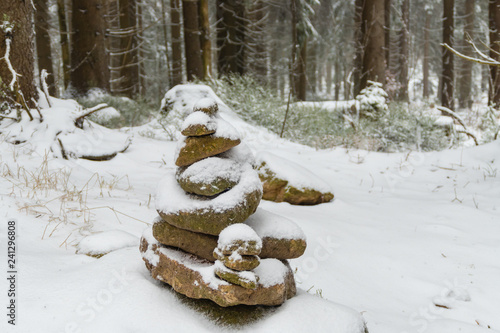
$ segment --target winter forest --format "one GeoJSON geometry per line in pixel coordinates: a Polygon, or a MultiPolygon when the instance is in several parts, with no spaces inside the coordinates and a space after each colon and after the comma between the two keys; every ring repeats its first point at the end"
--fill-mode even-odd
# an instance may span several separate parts
{"type": "Polygon", "coordinates": [[[500,139],[500,0],[0,0],[0,232],[2,332],[204,332],[481,333],[500,332],[500,139]]]}

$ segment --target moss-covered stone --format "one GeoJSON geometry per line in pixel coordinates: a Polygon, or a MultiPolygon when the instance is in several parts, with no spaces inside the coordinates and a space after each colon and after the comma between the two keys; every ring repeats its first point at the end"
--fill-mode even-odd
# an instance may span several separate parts
{"type": "Polygon", "coordinates": [[[217,102],[214,101],[216,100],[211,100],[208,98],[204,98],[196,103],[194,106],[193,110],[194,112],[199,111],[200,111],[212,116],[216,114],[219,110],[217,102]]]}
{"type": "Polygon", "coordinates": [[[249,240],[251,241],[245,240],[235,240],[231,245],[223,247],[219,247],[221,254],[226,255],[230,255],[235,252],[241,255],[259,255],[261,252],[262,246],[255,241],[249,240]]]}
{"type": "Polygon", "coordinates": [[[186,176],[184,175],[184,171],[189,167],[179,167],[176,173],[176,179],[179,184],[184,191],[195,194],[205,196],[213,196],[223,192],[230,189],[235,186],[238,182],[232,180],[225,177],[215,177],[209,182],[201,182],[193,181],[192,177],[186,176]]]}
{"type": "Polygon", "coordinates": [[[209,135],[215,133],[215,129],[214,127],[210,128],[208,127],[204,124],[194,124],[196,125],[191,125],[181,131],[181,134],[185,136],[196,136],[194,137],[209,135]]]}
{"type": "Polygon", "coordinates": [[[175,163],[178,166],[186,166],[208,157],[222,153],[238,145],[241,141],[238,139],[234,140],[229,138],[219,137],[212,135],[206,135],[208,136],[192,137],[186,138],[184,145],[180,150],[175,163]]]}
{"type": "Polygon", "coordinates": [[[314,189],[306,188],[298,189],[288,184],[288,181],[278,178],[277,175],[266,166],[264,161],[258,168],[259,177],[263,185],[263,199],[276,202],[287,202],[296,205],[316,205],[321,203],[330,202],[334,197],[333,193],[327,192],[323,193],[314,189]]]}
{"type": "Polygon", "coordinates": [[[223,229],[232,224],[236,223],[240,223],[246,220],[249,216],[255,212],[260,202],[262,195],[260,188],[245,194],[241,204],[235,206],[224,210],[219,209],[215,210],[204,207],[187,211],[179,211],[175,213],[165,213],[160,210],[158,212],[162,219],[170,224],[179,228],[201,233],[212,235],[218,235],[223,229]]]}
{"type": "Polygon", "coordinates": [[[153,226],[153,236],[162,244],[179,248],[187,252],[198,256],[204,259],[211,261],[216,260],[213,256],[214,249],[217,245],[217,237],[198,233],[186,230],[175,227],[164,221],[156,222],[153,226]]]}
{"type": "Polygon", "coordinates": [[[216,248],[213,253],[213,257],[218,260],[222,262],[227,268],[237,271],[247,271],[255,269],[260,263],[260,258],[256,255],[224,255],[216,248]]]}
{"type": "Polygon", "coordinates": [[[188,267],[192,265],[197,266],[203,265],[203,262],[193,256],[183,255],[178,251],[179,255],[187,261],[186,263],[181,262],[166,255],[162,248],[169,248],[154,242],[150,243],[144,236],[141,240],[140,250],[147,267],[150,271],[153,278],[166,283],[172,286],[174,290],[188,297],[196,299],[209,299],[223,307],[233,306],[242,304],[249,305],[258,305],[275,306],[281,304],[296,294],[296,288],[292,270],[286,262],[285,263],[288,272],[283,282],[265,287],[258,283],[255,289],[249,289],[233,284],[221,284],[214,286],[207,282],[199,272],[188,267]],[[153,256],[144,254],[150,251],[154,254],[155,261],[150,261],[153,256]]]}
{"type": "Polygon", "coordinates": [[[282,260],[288,259],[292,259],[300,257],[305,251],[307,244],[305,239],[281,239],[269,237],[265,237],[261,239],[263,243],[262,250],[259,256],[261,258],[274,258],[282,260]]]}
{"type": "Polygon", "coordinates": [[[217,276],[222,279],[228,282],[242,287],[248,289],[256,289],[257,285],[257,279],[254,273],[249,271],[241,272],[235,271],[225,267],[216,266],[214,271],[217,276]]]}
{"type": "MultiPolygon", "coordinates": [[[[164,221],[156,222],[153,226],[153,236],[162,244],[179,248],[187,252],[212,262],[215,261],[213,254],[217,246],[218,236],[194,232],[176,227],[164,221]]],[[[243,255],[257,255],[261,258],[274,258],[282,260],[297,258],[303,254],[306,248],[306,241],[302,239],[280,239],[269,237],[262,238],[262,248],[258,250],[254,249],[250,251],[244,251],[243,255]]]]}

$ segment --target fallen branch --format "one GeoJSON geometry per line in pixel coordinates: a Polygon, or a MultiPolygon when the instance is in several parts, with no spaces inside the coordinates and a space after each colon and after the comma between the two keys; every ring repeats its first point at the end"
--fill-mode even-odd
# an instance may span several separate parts
{"type": "Polygon", "coordinates": [[[454,119],[465,129],[467,129],[467,126],[466,126],[464,121],[460,116],[450,109],[443,106],[438,106],[437,109],[446,115],[449,116],[454,119]]]}
{"type": "Polygon", "coordinates": [[[82,128],[83,126],[83,120],[88,116],[98,111],[108,108],[110,106],[107,104],[103,103],[89,109],[87,109],[84,111],[86,112],[78,116],[75,120],[75,126],[79,127],[77,128],[82,128]]]}
{"type": "Polygon", "coordinates": [[[445,44],[440,44],[443,46],[454,54],[461,58],[465,59],[465,60],[474,62],[485,65],[492,66],[499,66],[500,68],[500,62],[492,61],[488,60],[484,60],[477,58],[471,57],[463,54],[449,46],[448,44],[444,43],[445,44]]]}
{"type": "Polygon", "coordinates": [[[457,133],[461,133],[465,134],[470,137],[474,140],[476,146],[480,145],[479,144],[477,139],[476,136],[466,129],[462,129],[464,130],[457,130],[457,133]]]}

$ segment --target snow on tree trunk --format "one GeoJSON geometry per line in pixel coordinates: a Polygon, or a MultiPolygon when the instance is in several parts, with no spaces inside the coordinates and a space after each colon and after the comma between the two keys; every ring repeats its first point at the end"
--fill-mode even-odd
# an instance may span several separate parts
{"type": "Polygon", "coordinates": [[[33,7],[31,1],[9,0],[0,0],[0,7],[0,103],[6,102],[9,104],[23,104],[23,96],[28,106],[35,106],[31,99],[36,100],[38,96],[34,81],[34,76],[33,33],[31,21],[33,13],[33,7]]]}

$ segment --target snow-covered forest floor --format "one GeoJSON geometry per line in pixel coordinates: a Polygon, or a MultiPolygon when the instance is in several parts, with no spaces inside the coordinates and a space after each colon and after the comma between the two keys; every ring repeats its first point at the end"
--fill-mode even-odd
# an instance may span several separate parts
{"type": "MultiPolygon", "coordinates": [[[[265,311],[261,319],[238,327],[224,326],[228,330],[271,332],[334,332],[341,313],[334,303],[345,305],[363,314],[370,333],[433,332],[500,332],[500,140],[477,147],[426,153],[412,152],[387,154],[340,148],[317,150],[280,139],[266,130],[246,124],[234,114],[225,112],[221,115],[236,127],[253,152],[267,151],[295,162],[311,170],[332,187],[336,198],[333,202],[316,206],[293,206],[286,203],[261,202],[260,207],[294,220],[305,232],[308,242],[306,253],[299,259],[291,260],[299,290],[298,296],[276,310],[265,311]]],[[[175,141],[161,140],[162,130],[149,125],[121,130],[135,136],[128,150],[109,161],[65,160],[42,155],[27,144],[13,145],[0,139],[0,242],[5,245],[8,219],[16,219],[18,228],[18,322],[14,330],[2,319],[2,325],[9,332],[219,332],[224,322],[206,309],[199,309],[150,277],[138,250],[140,235],[157,214],[154,207],[154,196],[159,179],[174,168],[175,141]],[[75,252],[106,251],[114,250],[99,259],[75,252]]],[[[3,296],[7,286],[5,277],[0,284],[3,296]]],[[[2,245],[2,258],[7,249],[2,245]]]]}

